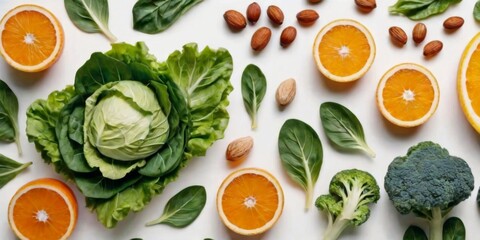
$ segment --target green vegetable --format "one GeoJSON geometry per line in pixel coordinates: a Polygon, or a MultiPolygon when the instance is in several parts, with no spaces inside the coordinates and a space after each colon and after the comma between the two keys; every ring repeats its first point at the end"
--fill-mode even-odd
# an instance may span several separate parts
{"type": "Polygon", "coordinates": [[[408,227],[403,237],[403,240],[428,240],[427,236],[423,230],[423,229],[413,225],[408,227]]]}
{"type": "Polygon", "coordinates": [[[245,107],[251,119],[251,128],[254,129],[257,127],[257,113],[261,103],[265,95],[267,87],[266,79],[263,73],[260,68],[253,64],[249,64],[244,70],[242,76],[241,82],[242,92],[243,99],[245,107]]]}
{"type": "Polygon", "coordinates": [[[74,86],[68,86],[64,90],[51,93],[46,100],[37,100],[27,110],[27,136],[41,154],[46,163],[53,164],[56,170],[74,182],[86,198],[87,205],[91,210],[96,212],[98,220],[108,228],[112,228],[132,211],[137,212],[143,209],[155,195],[160,194],[167,184],[175,180],[181,168],[185,167],[191,158],[204,155],[209,147],[217,140],[221,138],[228,124],[229,116],[226,108],[229,103],[227,98],[232,89],[229,79],[232,72],[232,58],[226,49],[212,50],[208,47],[199,52],[196,44],[191,43],[184,46],[183,50],[172,53],[166,62],[158,62],[143,43],[138,43],[134,46],[124,43],[112,44],[112,50],[106,53],[93,53],[90,58],[76,73],[74,86]]]}
{"type": "Polygon", "coordinates": [[[474,7],[473,14],[476,21],[480,21],[480,1],[477,1],[474,7]]]}
{"type": "Polygon", "coordinates": [[[134,29],[144,33],[152,34],[162,32],[168,28],[184,14],[193,7],[204,0],[138,0],[134,6],[132,11],[133,13],[133,25],[134,29]]]}
{"type": "Polygon", "coordinates": [[[443,240],[465,240],[466,238],[466,232],[465,227],[463,223],[460,218],[454,217],[450,217],[452,218],[447,219],[444,224],[443,227],[443,240]]]}
{"type": "Polygon", "coordinates": [[[442,240],[442,228],[444,220],[452,208],[462,201],[469,197],[474,187],[474,179],[471,170],[466,161],[458,157],[450,156],[448,151],[439,145],[432,142],[422,142],[409,149],[406,156],[395,158],[389,166],[384,183],[385,189],[398,212],[405,214],[412,212],[418,216],[427,220],[430,224],[430,240],[442,240]]]}
{"type": "Polygon", "coordinates": [[[320,116],[323,128],[329,140],[342,149],[351,150],[357,149],[363,151],[373,158],[375,157],[375,153],[367,144],[365,138],[363,127],[357,117],[348,109],[342,105],[332,102],[326,102],[320,105],[320,116]]]}
{"type": "Polygon", "coordinates": [[[191,186],[184,189],[171,198],[167,203],[164,209],[164,211],[161,217],[157,219],[147,223],[146,226],[151,226],[157,224],[167,224],[176,227],[184,227],[192,223],[199,215],[203,209],[206,203],[206,189],[202,186],[191,186]]]}
{"type": "Polygon", "coordinates": [[[450,5],[458,3],[463,0],[398,0],[397,3],[389,7],[389,12],[393,14],[400,14],[408,17],[413,20],[419,20],[427,18],[431,16],[436,15],[442,13],[446,11],[450,5]]]}
{"type": "Polygon", "coordinates": [[[370,210],[368,204],[377,202],[380,197],[379,187],[374,177],[367,172],[355,169],[339,171],[332,179],[330,183],[329,190],[330,194],[319,196],[316,201],[315,204],[318,209],[324,211],[328,217],[328,225],[323,238],[325,240],[333,240],[338,239],[341,234],[346,228],[360,225],[367,221],[370,215],[370,210]]]}
{"type": "Polygon", "coordinates": [[[19,138],[18,121],[18,109],[19,107],[17,98],[15,94],[3,80],[0,80],[0,141],[13,142],[15,141],[16,143],[19,155],[21,155],[22,151],[20,142],[19,138]]]}
{"type": "Polygon", "coordinates": [[[284,123],[280,131],[278,139],[278,148],[283,167],[284,167],[291,179],[300,185],[306,191],[306,196],[305,209],[308,210],[312,202],[314,186],[319,176],[319,173],[322,165],[323,155],[322,144],[316,132],[307,124],[299,120],[291,119],[284,123]]]}
{"type": "Polygon", "coordinates": [[[23,164],[17,162],[1,154],[0,155],[0,189],[4,186],[21,172],[26,169],[26,168],[32,164],[32,162],[30,162],[23,164]]]}
{"type": "Polygon", "coordinates": [[[111,42],[115,42],[116,38],[110,31],[108,26],[109,16],[109,11],[108,0],[64,0],[65,7],[68,15],[71,21],[81,30],[88,33],[103,33],[111,42]]]}

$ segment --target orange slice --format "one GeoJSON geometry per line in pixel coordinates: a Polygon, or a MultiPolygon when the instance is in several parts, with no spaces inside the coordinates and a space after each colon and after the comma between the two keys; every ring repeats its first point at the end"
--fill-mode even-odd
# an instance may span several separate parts
{"type": "Polygon", "coordinates": [[[462,109],[468,120],[475,130],[480,133],[480,32],[472,39],[466,47],[463,53],[458,70],[457,81],[457,90],[462,109]]]}
{"type": "Polygon", "coordinates": [[[341,19],[332,22],[323,27],[317,35],[313,47],[313,53],[314,59],[319,70],[325,77],[337,82],[348,82],[356,80],[364,76],[371,66],[375,57],[376,49],[374,39],[366,27],[356,21],[348,19],[341,19]]]}
{"type": "Polygon", "coordinates": [[[18,6],[6,13],[0,22],[0,53],[8,64],[21,71],[28,72],[38,72],[46,69],[56,62],[62,52],[64,43],[64,35],[62,27],[53,14],[44,8],[36,5],[27,4],[18,6]]]}
{"type": "Polygon", "coordinates": [[[411,63],[404,63],[393,67],[385,73],[378,84],[376,93],[377,105],[380,111],[385,118],[392,123],[398,126],[405,127],[413,127],[418,126],[424,123],[433,115],[437,108],[439,101],[439,87],[436,79],[432,73],[422,66],[411,63]]]}
{"type": "Polygon", "coordinates": [[[70,188],[62,182],[58,180],[49,178],[44,178],[32,181],[21,187],[15,194],[10,202],[8,210],[8,218],[10,226],[19,239],[40,240],[50,240],[67,239],[73,231],[77,220],[77,203],[74,195],[70,188]]]}
{"type": "Polygon", "coordinates": [[[262,169],[250,168],[246,168],[231,173],[222,183],[217,193],[217,210],[222,221],[228,228],[237,233],[243,235],[253,235],[260,234],[270,229],[278,220],[283,210],[284,200],[283,191],[277,180],[269,173],[262,169]]]}

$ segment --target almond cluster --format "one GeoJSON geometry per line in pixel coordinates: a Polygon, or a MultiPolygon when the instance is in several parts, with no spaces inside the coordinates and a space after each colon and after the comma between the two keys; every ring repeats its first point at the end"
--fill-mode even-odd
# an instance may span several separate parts
{"type": "MultiPolygon", "coordinates": [[[[241,13],[235,10],[227,10],[223,15],[227,24],[232,31],[240,31],[247,27],[247,21],[254,25],[259,19],[262,12],[260,5],[254,1],[248,7],[246,11],[246,17],[241,13]]],[[[251,39],[251,48],[255,51],[262,51],[267,46],[270,41],[272,33],[271,29],[265,26],[257,29],[251,39]]],[[[298,12],[296,16],[298,23],[302,26],[310,26],[314,24],[320,16],[315,10],[309,9],[298,12]]],[[[271,23],[275,26],[279,26],[283,24],[285,17],[283,11],[278,6],[270,5],[267,9],[266,13],[271,23]]],[[[280,45],[284,48],[288,47],[295,39],[297,34],[296,28],[292,26],[288,26],[282,30],[280,38],[280,45]]]]}

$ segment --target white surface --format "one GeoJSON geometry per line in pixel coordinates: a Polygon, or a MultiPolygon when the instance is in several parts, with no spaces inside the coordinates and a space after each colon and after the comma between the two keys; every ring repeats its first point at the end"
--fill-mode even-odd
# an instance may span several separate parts
{"type": "MultiPolygon", "coordinates": [[[[383,188],[383,181],[388,165],[396,155],[404,155],[409,147],[422,140],[432,140],[447,148],[451,154],[464,158],[470,165],[478,181],[480,147],[480,137],[466,121],[459,105],[456,92],[456,75],[458,62],[465,46],[480,28],[471,15],[475,1],[467,0],[451,8],[444,14],[424,21],[428,29],[427,40],[418,47],[411,40],[402,48],[395,47],[389,40],[388,28],[393,25],[401,26],[409,35],[415,23],[404,17],[388,16],[387,7],[393,4],[394,0],[379,0],[377,8],[370,14],[358,13],[352,0],[327,0],[312,6],[305,0],[259,1],[264,11],[272,2],[284,9],[286,19],[281,28],[274,27],[271,42],[260,54],[253,54],[249,47],[251,34],[260,26],[271,26],[263,10],[260,22],[237,33],[232,33],[225,25],[223,14],[228,8],[244,12],[250,1],[230,0],[207,0],[195,7],[165,32],[152,36],[132,30],[132,10],[135,0],[110,0],[110,28],[120,41],[130,42],[145,41],[153,54],[162,60],[185,43],[196,42],[201,46],[224,47],[230,50],[234,61],[234,70],[231,80],[235,89],[230,96],[230,123],[223,140],[216,142],[205,157],[195,159],[182,171],[178,180],[171,184],[141,212],[130,215],[113,230],[105,229],[86,208],[83,197],[72,184],[79,203],[79,221],[71,239],[127,239],[131,238],[181,240],[212,238],[218,240],[230,239],[309,240],[320,239],[326,225],[326,217],[312,206],[309,212],[304,211],[305,195],[299,186],[293,183],[283,171],[278,155],[277,146],[278,132],[284,121],[290,118],[298,118],[308,123],[319,133],[324,149],[324,160],[319,179],[315,187],[315,196],[326,193],[330,179],[339,170],[353,168],[368,170],[375,176],[382,190],[380,201],[373,207],[370,219],[358,229],[345,232],[341,239],[401,239],[408,225],[415,223],[425,227],[425,223],[412,215],[402,216],[396,212],[383,188]],[[285,193],[285,205],[283,214],[275,227],[261,237],[243,238],[231,234],[219,220],[215,207],[215,194],[221,182],[233,169],[226,162],[224,152],[229,142],[246,134],[254,137],[255,145],[251,155],[240,167],[258,167],[266,169],[277,177],[285,193]],[[415,129],[400,129],[388,124],[377,110],[374,97],[377,83],[386,70],[401,62],[413,62],[425,65],[439,80],[441,97],[437,113],[424,125],[415,129]],[[370,29],[376,41],[377,53],[373,66],[363,78],[354,84],[338,85],[324,79],[315,67],[311,52],[313,39],[322,26],[337,18],[354,18],[370,29]],[[369,145],[378,153],[376,159],[372,160],[361,154],[350,154],[334,150],[327,140],[321,128],[318,110],[321,102],[335,101],[345,105],[355,113],[363,124],[369,145]],[[144,227],[145,223],[160,216],[168,199],[182,189],[193,184],[205,185],[208,197],[204,211],[194,223],[182,230],[163,225],[144,227]],[[240,79],[244,67],[250,63],[257,64],[264,72],[268,81],[268,90],[259,112],[257,131],[250,131],[250,122],[241,98],[240,79]],[[280,82],[291,77],[297,80],[297,96],[289,107],[281,112],[276,106],[274,98],[276,88],[280,82]],[[307,28],[298,26],[294,15],[304,8],[315,8],[321,16],[315,25],[307,28]],[[287,49],[282,49],[279,44],[280,31],[288,25],[296,26],[298,31],[297,40],[287,49]],[[444,42],[444,49],[439,55],[427,61],[422,56],[424,43],[438,38],[444,42]],[[443,32],[442,21],[452,15],[464,16],[466,24],[455,33],[450,34],[443,32]]],[[[75,72],[95,51],[105,51],[110,49],[108,40],[100,34],[87,34],[77,29],[68,18],[62,1],[38,0],[3,1],[0,5],[0,15],[21,3],[36,3],[50,9],[59,19],[63,25],[66,37],[65,48],[60,60],[48,70],[37,74],[21,73],[11,68],[0,58],[0,78],[7,82],[19,98],[21,139],[24,155],[18,158],[15,144],[0,144],[0,152],[21,162],[34,161],[32,166],[0,190],[0,239],[15,239],[7,224],[7,205],[15,191],[28,181],[42,177],[61,178],[51,167],[45,164],[25,135],[25,110],[35,99],[47,97],[48,93],[73,83],[75,72]]],[[[472,239],[479,234],[480,216],[475,200],[479,184],[477,182],[473,195],[454,209],[450,215],[462,218],[466,226],[468,239],[472,239]]]]}

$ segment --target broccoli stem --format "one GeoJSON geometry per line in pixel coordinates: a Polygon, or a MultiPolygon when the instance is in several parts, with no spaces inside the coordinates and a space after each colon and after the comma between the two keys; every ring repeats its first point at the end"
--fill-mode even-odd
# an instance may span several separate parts
{"type": "Polygon", "coordinates": [[[351,221],[346,219],[341,219],[337,218],[333,223],[334,224],[329,224],[327,228],[325,234],[324,232],[323,240],[336,240],[341,234],[351,223],[351,221]]]}
{"type": "Polygon", "coordinates": [[[429,240],[442,240],[443,238],[443,224],[444,218],[443,218],[441,209],[437,207],[433,207],[435,208],[432,208],[432,217],[430,220],[430,235],[429,240]]]}

